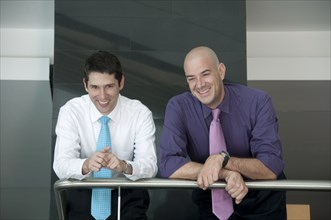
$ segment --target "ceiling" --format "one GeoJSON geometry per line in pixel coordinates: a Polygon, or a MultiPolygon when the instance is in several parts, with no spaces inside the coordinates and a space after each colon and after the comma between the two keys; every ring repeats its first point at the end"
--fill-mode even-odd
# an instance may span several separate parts
{"type": "MultiPolygon", "coordinates": [[[[265,0],[247,0],[246,6],[247,10],[247,31],[330,31],[330,4],[331,0],[265,0]]],[[[10,0],[0,0],[1,6],[0,16],[1,20],[1,28],[17,28],[40,29],[54,29],[54,0],[37,0],[33,1],[29,0],[16,1],[10,0]]]]}

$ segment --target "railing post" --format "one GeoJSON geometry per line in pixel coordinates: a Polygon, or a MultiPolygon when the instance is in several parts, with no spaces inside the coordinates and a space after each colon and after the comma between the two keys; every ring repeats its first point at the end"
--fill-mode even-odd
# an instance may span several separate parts
{"type": "Polygon", "coordinates": [[[121,206],[121,188],[119,185],[118,190],[118,205],[117,214],[118,218],[116,219],[120,220],[121,206]]]}
{"type": "Polygon", "coordinates": [[[57,204],[57,208],[59,217],[60,220],[66,220],[66,215],[65,217],[66,209],[64,205],[65,203],[66,202],[64,198],[64,193],[65,195],[66,190],[63,189],[58,191],[54,188],[56,204],[57,204]]]}

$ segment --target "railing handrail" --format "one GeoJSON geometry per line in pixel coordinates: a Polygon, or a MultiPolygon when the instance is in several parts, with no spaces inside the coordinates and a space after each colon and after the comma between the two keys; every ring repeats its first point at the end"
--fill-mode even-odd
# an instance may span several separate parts
{"type": "MultiPolygon", "coordinates": [[[[187,180],[167,179],[155,178],[132,181],[125,178],[99,179],[88,178],[83,180],[65,179],[59,180],[54,183],[54,190],[58,191],[71,188],[115,188],[119,187],[124,188],[192,188],[198,188],[196,181],[187,180]]],[[[260,189],[283,190],[293,190],[326,191],[331,191],[331,181],[325,180],[267,180],[265,181],[246,181],[246,186],[251,189],[260,189]]],[[[225,182],[217,182],[210,186],[210,188],[225,188],[225,182]]]]}
{"type": "MultiPolygon", "coordinates": [[[[88,178],[84,180],[65,179],[59,180],[54,183],[55,198],[56,200],[58,211],[60,219],[65,220],[65,208],[63,205],[64,202],[63,191],[74,188],[119,188],[119,192],[121,188],[147,188],[162,189],[167,188],[169,189],[184,188],[188,189],[197,188],[198,186],[196,181],[187,180],[167,179],[154,178],[148,179],[143,179],[136,181],[132,181],[125,178],[97,179],[88,178]]],[[[279,190],[318,191],[331,191],[331,181],[325,180],[276,180],[272,181],[245,181],[246,186],[250,189],[264,189],[279,190]]],[[[217,182],[212,185],[208,188],[225,188],[225,182],[217,182]]],[[[120,208],[118,206],[118,211],[120,208]]]]}

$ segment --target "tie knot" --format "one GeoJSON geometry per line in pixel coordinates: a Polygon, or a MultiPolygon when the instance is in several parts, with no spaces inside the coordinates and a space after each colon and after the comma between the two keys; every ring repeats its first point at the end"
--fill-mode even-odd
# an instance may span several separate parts
{"type": "Polygon", "coordinates": [[[217,120],[218,119],[220,114],[220,110],[217,108],[215,109],[213,109],[212,112],[213,116],[213,120],[217,120]]]}
{"type": "Polygon", "coordinates": [[[104,116],[100,117],[100,122],[103,124],[107,124],[109,120],[109,117],[107,116],[104,116]]]}

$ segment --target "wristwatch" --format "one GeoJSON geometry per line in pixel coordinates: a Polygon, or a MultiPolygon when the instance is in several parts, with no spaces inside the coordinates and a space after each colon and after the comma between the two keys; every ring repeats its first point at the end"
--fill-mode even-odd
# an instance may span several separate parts
{"type": "Polygon", "coordinates": [[[132,174],[133,171],[132,168],[132,165],[126,161],[124,159],[123,161],[126,165],[126,167],[124,171],[121,173],[125,174],[129,174],[130,169],[132,174]]]}
{"type": "Polygon", "coordinates": [[[222,164],[222,168],[225,168],[230,158],[230,157],[229,153],[225,151],[221,151],[220,154],[221,155],[222,155],[224,159],[222,164]]]}

